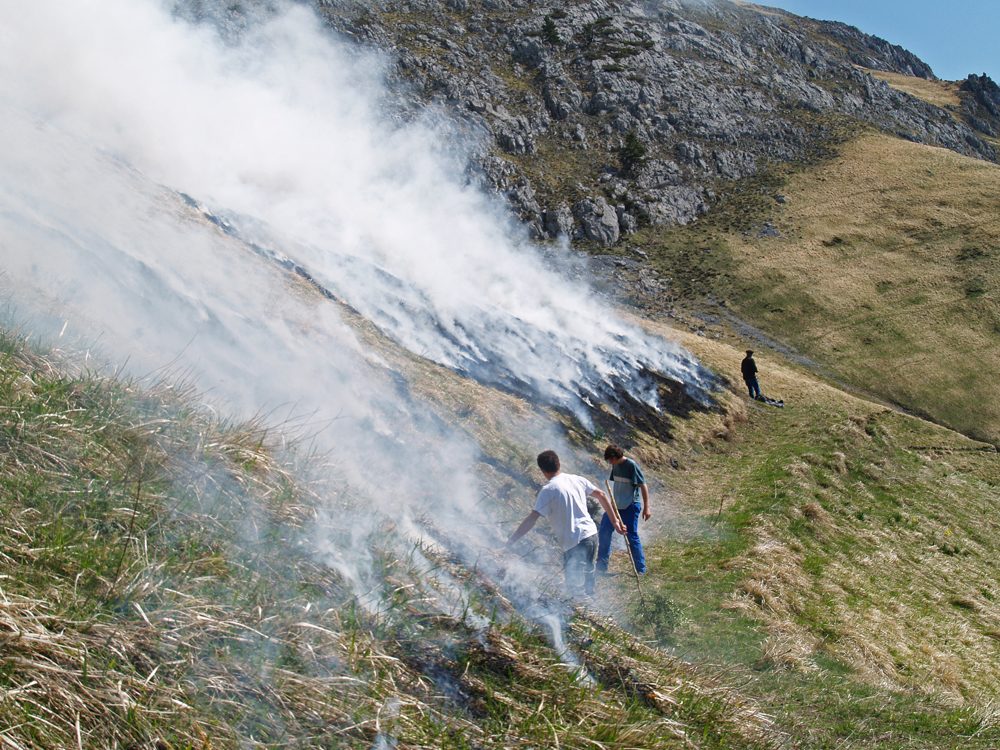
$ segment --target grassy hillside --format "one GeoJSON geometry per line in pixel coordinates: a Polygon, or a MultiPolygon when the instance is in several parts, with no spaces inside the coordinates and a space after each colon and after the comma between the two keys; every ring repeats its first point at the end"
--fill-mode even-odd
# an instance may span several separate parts
{"type": "Polygon", "coordinates": [[[743,237],[731,238],[731,246],[751,293],[740,301],[740,308],[770,331],[788,337],[807,353],[829,364],[845,380],[984,440],[1000,443],[1000,403],[992,396],[1000,365],[1000,167],[935,149],[883,137],[867,137],[844,147],[839,159],[819,169],[792,176],[785,187],[788,203],[776,212],[776,224],[784,237],[773,242],[743,237]]]}
{"type": "MultiPolygon", "coordinates": [[[[576,609],[547,593],[546,610],[569,619],[558,634],[513,606],[518,584],[497,589],[498,566],[466,565],[454,550],[401,537],[392,518],[379,518],[366,530],[371,514],[324,458],[288,455],[259,426],[221,423],[192,400],[192,394],[166,383],[149,390],[111,378],[70,375],[74,363],[30,348],[20,339],[4,335],[0,391],[0,515],[0,746],[14,748],[442,747],[630,747],[769,747],[778,736],[756,705],[714,669],[678,660],[630,636],[600,611],[576,609]],[[366,509],[363,520],[350,515],[357,503],[366,509]],[[319,560],[325,548],[332,564],[319,560]]],[[[462,408],[470,431],[503,435],[496,419],[512,402],[479,388],[474,403],[462,408]]],[[[478,389],[397,350],[394,358],[412,381],[446,386],[441,398],[478,389]]],[[[509,468],[520,462],[517,415],[482,466],[509,468]]],[[[535,483],[523,470],[482,477],[490,496],[499,499],[510,476],[526,485],[535,483]]],[[[531,559],[542,585],[553,579],[548,545],[531,559]]],[[[523,416],[534,411],[524,403],[513,406],[523,416]]],[[[521,513],[524,496],[508,504],[521,513]]]]}
{"type": "Polygon", "coordinates": [[[1000,167],[943,150],[877,135],[864,135],[842,144],[836,157],[807,168],[782,170],[729,190],[717,209],[694,232],[649,233],[636,239],[682,295],[711,295],[726,302],[734,314],[785,342],[824,367],[837,380],[983,440],[1000,444],[1000,405],[993,386],[1000,372],[1000,167]]]}
{"type": "MultiPolygon", "coordinates": [[[[995,571],[999,526],[993,513],[1000,496],[1000,459],[993,448],[831,387],[798,365],[790,365],[771,352],[758,353],[764,392],[786,399],[784,410],[748,402],[745,409],[730,408],[740,427],[706,443],[688,458],[688,470],[671,475],[665,488],[689,521],[669,533],[670,540],[657,548],[652,568],[665,590],[687,613],[686,624],[671,636],[675,648],[700,658],[744,665],[768,709],[803,726],[795,735],[810,747],[944,747],[973,734],[984,748],[995,742],[979,735],[1000,677],[995,571]],[[953,713],[946,707],[964,707],[969,713],[953,713]]],[[[685,344],[718,370],[738,373],[739,352],[712,340],[688,334],[685,344]]]]}
{"type": "MultiPolygon", "coordinates": [[[[726,187],[719,208],[694,227],[642,232],[633,238],[684,304],[658,297],[636,323],[683,344],[726,380],[714,408],[676,416],[666,387],[662,415],[599,413],[592,435],[565,413],[478,385],[396,347],[364,320],[342,312],[371,356],[369,378],[394,385],[480,448],[472,468],[484,499],[456,523],[443,520],[433,498],[412,511],[421,542],[403,533],[396,518],[373,515],[337,469],[348,457],[306,455],[273,429],[219,419],[185,386],[167,382],[146,386],[79,370],[72,354],[42,350],[7,332],[0,344],[0,748],[426,747],[431,748],[991,748],[1000,745],[1000,722],[993,701],[1000,684],[1000,596],[995,575],[1000,526],[993,511],[1000,502],[1000,413],[991,383],[1000,375],[996,166],[878,136],[866,135],[842,144],[836,159],[726,187]],[[582,607],[561,598],[559,556],[544,522],[510,556],[494,551],[529,508],[540,481],[533,457],[557,435],[569,446],[567,469],[597,476],[605,442],[616,439],[641,461],[653,489],[654,519],[644,527],[650,569],[640,586],[626,574],[601,580],[597,601],[582,607]],[[747,400],[737,372],[747,342],[756,348],[763,391],[787,404],[780,409],[747,400]]],[[[612,569],[627,574],[627,558],[617,550],[612,569]]],[[[302,296],[319,294],[299,278],[302,296]]]]}
{"type": "MultiPolygon", "coordinates": [[[[3,418],[2,701],[10,722],[0,733],[8,747],[274,747],[323,746],[480,747],[719,747],[991,747],[1000,740],[989,706],[998,678],[995,581],[991,573],[999,526],[987,513],[1000,497],[998,459],[965,437],[842,392],[766,351],[761,356],[764,390],[789,402],[784,411],[746,401],[740,392],[720,392],[720,409],[669,421],[670,440],[634,424],[605,422],[643,463],[653,486],[656,517],[646,529],[651,567],[642,599],[627,576],[603,580],[596,605],[583,609],[559,601],[557,560],[543,524],[524,558],[547,607],[568,617],[564,645],[520,603],[524,585],[503,579],[504,557],[463,557],[462,530],[433,530],[438,544],[413,546],[384,518],[361,540],[375,575],[359,590],[344,568],[323,565],[314,553],[318,528],[336,549],[358,548],[349,525],[323,525],[325,514],[346,514],[354,501],[349,487],[337,481],[336,458],[287,455],[258,426],[223,424],[196,407],[191,394],[165,383],[150,391],[112,379],[67,374],[73,367],[7,336],[0,399],[3,418]]],[[[470,383],[395,348],[360,320],[358,333],[439,415],[479,441],[484,450],[477,468],[499,541],[529,506],[538,479],[531,465],[541,431],[560,428],[579,449],[578,464],[604,447],[565,416],[470,383]]],[[[722,375],[736,371],[740,347],[689,334],[684,343],[722,375]]]]}

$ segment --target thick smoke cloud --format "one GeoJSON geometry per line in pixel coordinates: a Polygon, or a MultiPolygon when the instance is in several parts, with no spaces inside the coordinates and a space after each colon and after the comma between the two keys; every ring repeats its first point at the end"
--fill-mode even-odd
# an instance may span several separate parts
{"type": "MultiPolygon", "coordinates": [[[[475,449],[444,433],[432,417],[397,391],[391,374],[341,320],[337,307],[296,285],[275,259],[295,265],[411,351],[472,376],[572,409],[586,425],[589,402],[611,399],[621,388],[652,404],[656,389],[640,375],[647,370],[678,379],[698,392],[711,377],[686,352],[625,324],[553,270],[525,243],[485,196],[467,186],[455,168],[469,144],[428,117],[405,123],[389,114],[382,83],[385,60],[340,46],[303,6],[289,6],[222,37],[212,24],[193,24],[152,0],[95,0],[75,2],[0,0],[0,266],[3,283],[19,308],[105,350],[140,374],[165,368],[188,373],[212,398],[240,414],[310,415],[321,449],[349,447],[351,459],[338,467],[368,503],[391,510],[405,529],[407,505],[436,494],[441,485],[426,476],[429,460],[449,481],[449,496],[458,508],[477,505],[477,486],[467,471],[475,449]]],[[[354,563],[340,550],[337,564],[345,570],[354,563]]]]}
{"type": "Polygon", "coordinates": [[[34,107],[137,166],[160,183],[188,193],[211,210],[227,214],[231,226],[261,242],[260,221],[268,227],[263,245],[307,268],[317,280],[412,351],[484,381],[507,385],[572,409],[586,425],[589,419],[583,400],[611,400],[616,389],[624,386],[649,401],[654,397],[635,380],[643,368],[664,373],[698,388],[707,376],[685,352],[626,327],[511,239],[511,229],[482,194],[463,185],[441,157],[444,145],[456,142],[421,121],[396,128],[382,115],[381,59],[349,53],[334,43],[311,12],[297,5],[245,31],[237,43],[220,44],[210,27],[195,27],[171,17],[150,0],[51,7],[45,2],[9,8],[12,21],[3,40],[8,69],[16,69],[34,107]]]}

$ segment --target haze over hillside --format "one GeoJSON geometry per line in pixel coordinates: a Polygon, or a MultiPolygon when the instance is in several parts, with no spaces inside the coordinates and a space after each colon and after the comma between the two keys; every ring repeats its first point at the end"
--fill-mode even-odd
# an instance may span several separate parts
{"type": "MultiPolygon", "coordinates": [[[[611,6],[598,2],[551,8],[504,2],[483,5],[400,2],[366,7],[324,2],[317,11],[342,37],[330,47],[305,9],[277,14],[277,5],[202,3],[176,5],[167,27],[150,9],[109,9],[110,22],[97,25],[89,14],[57,21],[23,10],[8,27],[6,53],[22,103],[93,136],[167,186],[184,193],[194,209],[236,238],[283,262],[295,264],[411,350],[484,381],[535,392],[589,420],[581,399],[615,400],[615,379],[644,366],[702,389],[710,384],[690,360],[661,361],[648,344],[617,348],[614,328],[588,342],[599,323],[578,294],[561,285],[542,295],[526,286],[517,237],[493,214],[507,208],[534,239],[567,240],[584,250],[611,247],[642,264],[643,284],[632,297],[712,299],[749,314],[761,300],[755,282],[730,272],[721,286],[688,284],[699,264],[671,246],[655,253],[664,261],[650,264],[628,250],[664,228],[710,222],[734,237],[770,233],[781,207],[781,174],[835,153],[838,144],[867,129],[993,161],[1000,88],[973,75],[945,101],[930,102],[886,84],[884,76],[932,79],[931,69],[906,51],[844,25],[809,21],[747,4],[689,2],[611,6]],[[572,340],[554,375],[550,358],[523,344],[554,326],[572,340]],[[527,296],[539,299],[546,312],[517,310],[527,296]],[[226,52],[203,45],[216,32],[230,46],[226,52]],[[113,42],[121,38],[156,39],[145,47],[113,42]],[[491,207],[465,179],[498,197],[491,207]],[[351,92],[335,101],[317,91],[351,92]],[[551,316],[558,306],[574,312],[551,316]],[[507,319],[489,320],[500,309],[507,319]]],[[[967,425],[907,397],[884,393],[902,405],[968,430],[967,425]]],[[[552,263],[573,275],[577,261],[563,254],[552,263]]],[[[991,286],[989,272],[970,283],[991,286]]],[[[994,426],[974,433],[992,439],[994,426]]],[[[990,295],[975,304],[990,308],[990,295]]]]}
{"type": "Polygon", "coordinates": [[[986,77],[942,83],[911,53],[841,24],[815,22],[745,3],[476,0],[300,3],[119,0],[82,8],[44,1],[0,5],[0,280],[22,329],[57,348],[45,356],[6,338],[3,378],[4,586],[10,661],[4,696],[24,719],[15,746],[192,746],[218,740],[225,747],[348,742],[355,746],[542,746],[554,735],[567,747],[605,747],[976,746],[998,741],[991,699],[999,683],[996,579],[999,413],[993,385],[1000,373],[1000,200],[997,159],[1000,89],[986,77]],[[603,580],[602,597],[581,609],[558,594],[560,559],[545,529],[510,558],[496,552],[540,485],[534,455],[554,447],[572,471],[603,477],[602,447],[614,439],[646,467],[656,498],[646,599],[627,577],[603,580]],[[746,399],[737,371],[744,348],[758,350],[765,393],[786,399],[781,411],[746,399]],[[65,712],[82,695],[91,713],[65,712]],[[182,715],[170,740],[156,733],[182,715]],[[136,735],[109,740],[111,725],[136,735]]]}

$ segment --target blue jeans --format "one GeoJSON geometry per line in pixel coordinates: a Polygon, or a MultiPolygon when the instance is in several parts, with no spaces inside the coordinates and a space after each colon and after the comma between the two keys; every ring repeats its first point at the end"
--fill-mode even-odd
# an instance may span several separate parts
{"type": "Polygon", "coordinates": [[[564,553],[564,570],[567,590],[572,596],[594,595],[596,574],[595,561],[597,556],[598,540],[597,535],[591,535],[580,542],[574,547],[564,553]]]}
{"type": "MultiPolygon", "coordinates": [[[[629,545],[636,572],[645,573],[646,565],[641,542],[638,533],[638,527],[642,506],[638,500],[629,506],[618,511],[627,530],[626,538],[629,545]]],[[[605,512],[598,532],[599,544],[597,555],[597,569],[605,572],[608,568],[612,538],[615,532],[613,523],[605,512]]]]}
{"type": "Polygon", "coordinates": [[[761,396],[758,382],[756,377],[753,377],[744,379],[748,388],[750,397],[758,400],[761,396]]]}

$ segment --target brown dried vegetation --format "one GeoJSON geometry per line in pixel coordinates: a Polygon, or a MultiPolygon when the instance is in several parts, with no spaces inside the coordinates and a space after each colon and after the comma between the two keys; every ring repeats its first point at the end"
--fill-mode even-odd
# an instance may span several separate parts
{"type": "MultiPolygon", "coordinates": [[[[570,617],[569,651],[556,651],[538,624],[524,618],[493,581],[444,552],[418,548],[398,535],[389,519],[376,520],[363,542],[372,567],[355,582],[319,561],[310,540],[323,514],[347,514],[353,499],[322,458],[282,453],[259,424],[227,425],[193,404],[190,390],[163,382],[146,389],[111,377],[66,375],[71,362],[32,351],[16,338],[6,338],[0,380],[0,714],[0,748],[207,748],[328,746],[369,748],[382,742],[414,747],[539,747],[551,741],[562,747],[713,747],[720,737],[740,737],[743,747],[768,747],[780,736],[751,701],[712,674],[642,645],[617,625],[553,600],[570,617]],[[451,588],[464,589],[468,612],[456,616],[451,588]],[[583,667],[564,663],[578,653],[583,667]]],[[[504,446],[498,418],[469,411],[504,446]]],[[[325,528],[334,548],[352,546],[349,530],[325,528]]],[[[517,448],[504,458],[515,466],[517,448]]]]}

